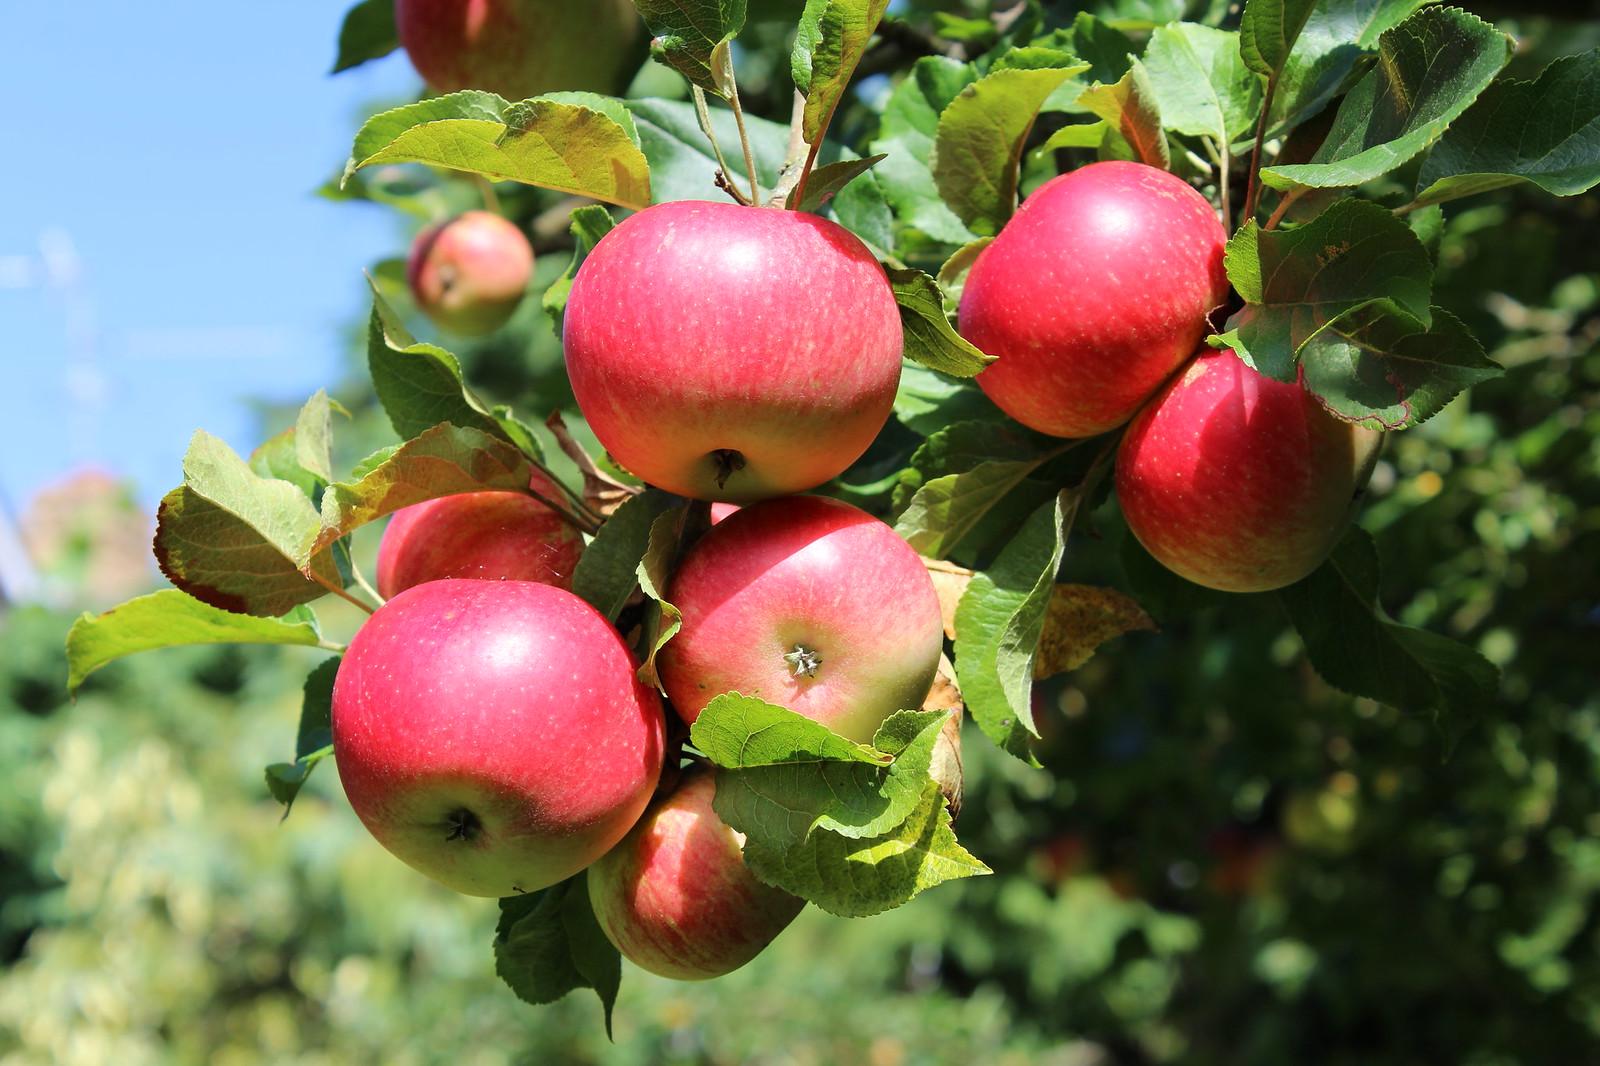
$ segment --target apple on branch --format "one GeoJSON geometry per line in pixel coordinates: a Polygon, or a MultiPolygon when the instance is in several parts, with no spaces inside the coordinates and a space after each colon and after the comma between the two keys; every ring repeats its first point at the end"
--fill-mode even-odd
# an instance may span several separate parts
{"type": "Polygon", "coordinates": [[[408,588],[376,611],[352,640],[337,671],[331,709],[334,756],[348,800],[374,837],[399,858],[456,891],[499,897],[545,888],[582,870],[619,841],[643,812],[656,786],[663,762],[664,720],[658,697],[635,678],[636,663],[619,635],[597,611],[569,592],[536,582],[443,580],[408,588]]]}

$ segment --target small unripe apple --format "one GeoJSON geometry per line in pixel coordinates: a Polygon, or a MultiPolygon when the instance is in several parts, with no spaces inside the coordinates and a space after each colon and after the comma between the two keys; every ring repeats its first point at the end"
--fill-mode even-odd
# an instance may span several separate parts
{"type": "MultiPolygon", "coordinates": [[[[581,533],[540,500],[521,493],[496,491],[452,495],[405,507],[392,515],[384,531],[377,556],[376,577],[378,592],[387,599],[414,585],[449,578],[536,581],[570,590],[573,570],[584,547],[581,533]]],[[[536,472],[530,485],[548,499],[559,499],[558,491],[542,473],[536,472]]]]}
{"type": "Polygon", "coordinates": [[[870,251],[846,229],[810,213],[683,200],[657,205],[629,217],[599,241],[577,272],[564,313],[564,348],[575,397],[597,438],[617,462],[649,484],[692,498],[744,502],[807,490],[841,473],[866,450],[891,413],[901,367],[902,325],[886,275],[870,251]]]}
{"type": "Polygon", "coordinates": [[[759,882],[745,865],[742,853],[743,837],[720,819],[714,811],[715,779],[711,772],[690,772],[672,793],[656,803],[618,846],[589,868],[586,881],[594,913],[608,938],[627,959],[651,973],[683,981],[719,977],[748,963],[794,920],[805,901],[759,882]]]}
{"type": "Polygon", "coordinates": [[[407,280],[416,303],[438,326],[463,336],[482,336],[496,331],[514,315],[533,275],[534,255],[530,243],[514,223],[488,211],[469,211],[424,230],[415,237],[407,262],[407,280]]]}
{"type": "Polygon", "coordinates": [[[339,776],[354,810],[380,844],[417,870],[465,894],[500,897],[545,888],[582,870],[621,840],[643,812],[657,783],[663,759],[664,721],[659,699],[635,678],[636,663],[619,635],[596,610],[569,592],[535,582],[444,580],[406,589],[375,612],[353,638],[337,671],[332,700],[332,734],[339,776]]]}
{"type": "Polygon", "coordinates": [[[556,90],[618,91],[635,60],[634,46],[642,27],[633,3],[620,0],[394,0],[398,37],[416,70],[432,88],[443,94],[469,88],[486,90],[515,101],[556,90]]]}
{"type": "Polygon", "coordinates": [[[896,710],[920,708],[932,685],[941,654],[943,629],[938,599],[921,558],[888,525],[845,503],[818,497],[788,497],[744,507],[709,530],[689,552],[672,579],[667,597],[683,614],[682,628],[657,657],[663,686],[681,717],[691,724],[713,697],[731,690],[783,706],[856,741],[869,742],[884,719],[896,710]]]}
{"type": "Polygon", "coordinates": [[[1229,288],[1222,261],[1227,236],[1215,211],[1203,196],[1176,176],[1144,164],[1116,161],[1092,164],[1052,179],[1031,195],[973,265],[964,286],[959,309],[960,333],[996,360],[975,379],[986,394],[1011,417],[1037,431],[1061,437],[1091,437],[1122,424],[1195,349],[1207,332],[1207,314],[1226,300],[1229,288]]]}
{"type": "Polygon", "coordinates": [[[1204,352],[1133,420],[1122,440],[1116,464],[1116,491],[1128,526],[1150,554],[1169,569],[1195,583],[1228,592],[1256,592],[1280,588],[1306,576],[1325,559],[1339,539],[1375,461],[1382,435],[1333,418],[1302,385],[1271,380],[1248,367],[1231,351],[1204,352]]]}

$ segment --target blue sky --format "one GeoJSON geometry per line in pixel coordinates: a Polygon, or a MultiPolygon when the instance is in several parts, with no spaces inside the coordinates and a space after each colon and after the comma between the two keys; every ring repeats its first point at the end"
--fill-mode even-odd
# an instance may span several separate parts
{"type": "Polygon", "coordinates": [[[362,268],[403,248],[404,235],[395,213],[375,205],[325,202],[313,190],[342,163],[358,124],[372,105],[412,95],[419,85],[402,54],[329,77],[344,2],[260,5],[172,0],[139,4],[94,0],[78,4],[5,4],[0,87],[8,101],[0,192],[0,505],[17,512],[38,489],[76,468],[98,466],[129,478],[148,505],[181,480],[180,459],[191,432],[201,425],[246,452],[261,433],[248,401],[263,398],[297,402],[341,377],[346,327],[359,319],[366,298],[362,268]]]}

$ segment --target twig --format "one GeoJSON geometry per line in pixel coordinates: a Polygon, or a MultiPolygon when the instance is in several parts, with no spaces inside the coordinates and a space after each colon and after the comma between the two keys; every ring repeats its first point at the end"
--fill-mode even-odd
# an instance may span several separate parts
{"type": "Polygon", "coordinates": [[[1306,187],[1298,187],[1284,194],[1278,205],[1262,228],[1265,232],[1274,229],[1291,205],[1299,199],[1306,191],[1306,187]]]}
{"type": "Polygon", "coordinates": [[[1223,225],[1225,230],[1231,232],[1232,228],[1232,220],[1230,206],[1230,175],[1231,161],[1228,146],[1224,137],[1224,143],[1220,144],[1219,175],[1220,205],[1223,225]]]}
{"type": "Polygon", "coordinates": [[[375,608],[362,600],[352,595],[343,588],[338,586],[322,575],[313,571],[310,576],[314,582],[370,615],[375,612],[375,608]]]}
{"type": "Polygon", "coordinates": [[[491,182],[481,174],[474,175],[484,201],[485,209],[496,214],[502,213],[498,196],[491,182]]]}
{"type": "Polygon", "coordinates": [[[593,535],[598,532],[601,523],[583,518],[545,495],[530,487],[527,491],[533,497],[559,515],[565,521],[579,531],[593,535]]]}
{"type": "Polygon", "coordinates": [[[803,165],[807,150],[807,144],[804,138],[804,113],[806,98],[797,88],[793,95],[788,144],[784,162],[780,168],[779,175],[770,204],[775,207],[784,207],[803,173],[803,165]]]}
{"type": "Polygon", "coordinates": [[[1266,130],[1270,117],[1278,80],[1275,76],[1269,78],[1263,100],[1261,114],[1258,124],[1252,152],[1244,209],[1244,220],[1253,219],[1258,205],[1260,190],[1259,174],[1266,130]]]}

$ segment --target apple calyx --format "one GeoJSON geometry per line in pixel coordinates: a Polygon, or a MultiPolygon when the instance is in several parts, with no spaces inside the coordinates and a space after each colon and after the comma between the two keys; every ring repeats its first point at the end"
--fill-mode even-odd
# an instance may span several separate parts
{"type": "Polygon", "coordinates": [[[709,453],[716,471],[715,477],[716,483],[719,489],[725,488],[728,480],[735,473],[743,469],[746,465],[746,460],[743,454],[735,449],[716,449],[709,453]]]}
{"type": "Polygon", "coordinates": [[[458,808],[445,815],[446,841],[460,840],[470,843],[482,833],[482,823],[473,811],[465,808],[458,808]]]}
{"type": "Polygon", "coordinates": [[[784,655],[784,660],[792,667],[794,677],[814,677],[823,662],[819,653],[800,644],[796,644],[793,649],[784,655]]]}

